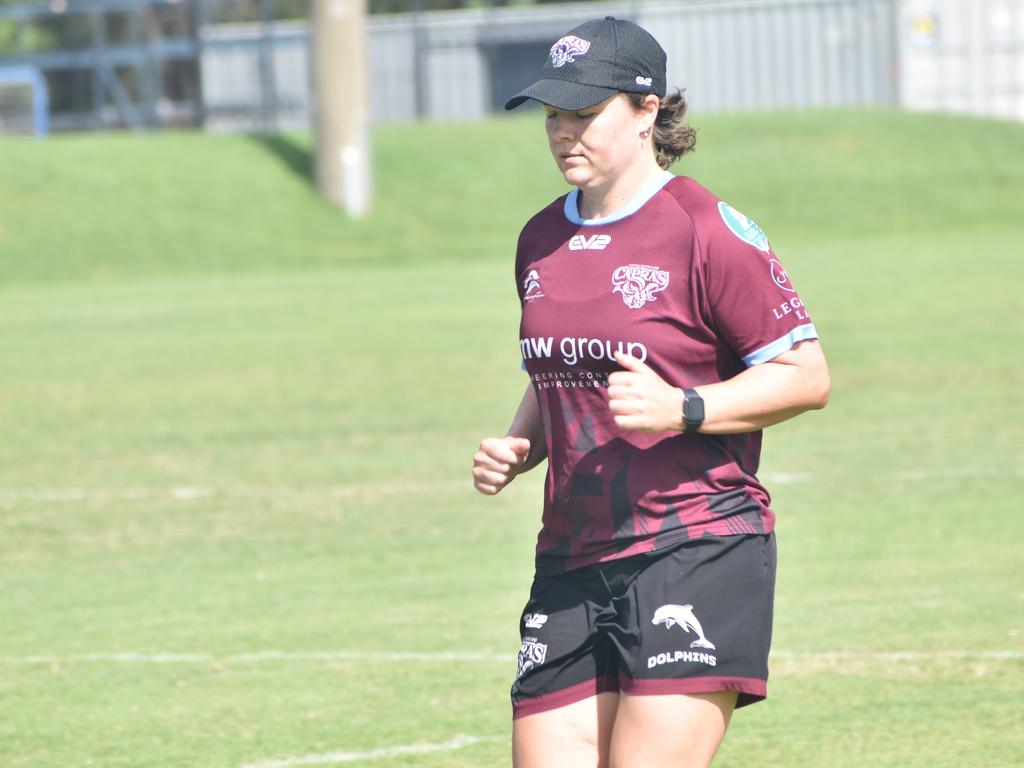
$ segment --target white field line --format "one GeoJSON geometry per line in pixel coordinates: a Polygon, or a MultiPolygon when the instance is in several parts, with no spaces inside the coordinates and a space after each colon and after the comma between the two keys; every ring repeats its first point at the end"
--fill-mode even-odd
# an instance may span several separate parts
{"type": "Polygon", "coordinates": [[[956,650],[924,651],[840,651],[798,652],[781,650],[771,652],[770,658],[791,660],[822,660],[826,661],[859,660],[887,662],[953,660],[1011,660],[1024,659],[1024,650],[998,650],[980,651],[956,650]]]}
{"type": "MultiPolygon", "coordinates": [[[[207,653],[142,653],[137,652],[95,653],[60,655],[44,654],[0,657],[0,662],[11,664],[43,664],[88,662],[97,663],[149,664],[255,664],[268,662],[343,661],[416,662],[476,662],[513,663],[516,653],[472,652],[414,652],[326,651],[293,652],[276,650],[217,656],[207,653]]],[[[1015,660],[1024,659],[1024,650],[975,650],[897,651],[795,651],[780,650],[771,652],[771,657],[777,659],[838,661],[843,660],[856,660],[885,662],[955,660],[1015,660]]]]}
{"type": "MultiPolygon", "coordinates": [[[[0,488],[0,504],[24,502],[47,502],[51,503],[120,500],[172,499],[178,501],[193,501],[214,498],[258,498],[299,496],[315,493],[343,499],[371,496],[472,492],[472,482],[467,473],[466,479],[451,479],[428,482],[401,482],[353,484],[330,486],[243,485],[222,487],[195,486],[103,488],[0,488]]],[[[1024,478],[1024,467],[982,468],[974,467],[926,468],[895,470],[888,477],[899,480],[924,482],[947,479],[1024,478]]],[[[760,476],[767,485],[787,485],[819,482],[823,477],[807,473],[767,472],[760,476]]]]}
{"type": "Polygon", "coordinates": [[[505,740],[506,737],[496,737],[457,736],[451,740],[443,743],[402,745],[361,752],[334,752],[293,758],[279,759],[245,765],[241,768],[293,768],[294,766],[327,765],[350,762],[374,760],[393,757],[456,750],[478,744],[505,740]]]}
{"type": "Polygon", "coordinates": [[[514,658],[514,654],[463,652],[381,652],[338,651],[304,652],[262,651],[225,657],[223,661],[229,662],[248,663],[280,660],[285,661],[299,660],[304,661],[340,661],[355,660],[378,661],[442,661],[463,662],[467,661],[502,662],[514,658]]]}
{"type": "Polygon", "coordinates": [[[444,493],[472,490],[472,481],[468,474],[466,479],[429,482],[402,482],[298,487],[275,485],[244,485],[219,488],[198,486],[179,486],[156,488],[134,487],[114,489],[51,488],[29,489],[0,489],[0,504],[23,502],[66,502],[168,499],[180,501],[191,501],[215,498],[250,498],[289,497],[316,493],[338,498],[355,498],[369,496],[444,493]]]}

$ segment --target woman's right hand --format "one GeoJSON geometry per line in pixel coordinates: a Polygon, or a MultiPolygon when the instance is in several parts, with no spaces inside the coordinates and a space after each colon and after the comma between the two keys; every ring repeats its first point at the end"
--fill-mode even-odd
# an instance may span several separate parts
{"type": "Polygon", "coordinates": [[[474,459],[473,471],[474,487],[480,492],[486,495],[495,495],[513,479],[525,463],[530,451],[531,443],[527,438],[507,436],[500,438],[487,438],[482,441],[474,459]]]}

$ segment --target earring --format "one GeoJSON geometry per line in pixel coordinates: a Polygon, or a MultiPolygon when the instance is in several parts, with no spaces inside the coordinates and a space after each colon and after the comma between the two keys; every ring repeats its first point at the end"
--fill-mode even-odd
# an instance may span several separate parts
{"type": "Polygon", "coordinates": [[[649,137],[651,130],[650,128],[647,128],[639,134],[641,139],[646,139],[649,137]]]}

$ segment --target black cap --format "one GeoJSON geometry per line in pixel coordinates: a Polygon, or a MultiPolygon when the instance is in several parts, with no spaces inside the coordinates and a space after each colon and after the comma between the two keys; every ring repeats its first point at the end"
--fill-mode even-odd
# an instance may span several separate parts
{"type": "Polygon", "coordinates": [[[570,111],[588,108],[620,92],[654,94],[662,98],[666,93],[666,54],[651,34],[636,24],[610,17],[586,22],[572,29],[552,46],[539,80],[506,101],[505,110],[512,110],[530,98],[556,108],[570,111]]]}

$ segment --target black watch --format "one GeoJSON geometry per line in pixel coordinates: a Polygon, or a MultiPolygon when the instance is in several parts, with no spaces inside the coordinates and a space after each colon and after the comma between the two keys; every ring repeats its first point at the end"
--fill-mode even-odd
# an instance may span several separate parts
{"type": "Polygon", "coordinates": [[[685,432],[698,432],[704,421],[705,416],[704,401],[694,389],[690,388],[684,388],[683,416],[685,432]]]}

